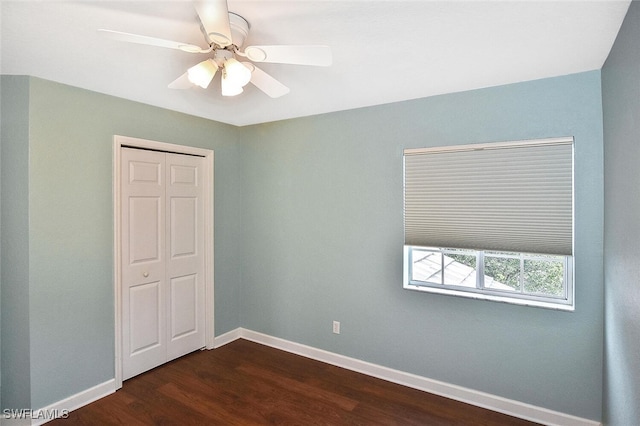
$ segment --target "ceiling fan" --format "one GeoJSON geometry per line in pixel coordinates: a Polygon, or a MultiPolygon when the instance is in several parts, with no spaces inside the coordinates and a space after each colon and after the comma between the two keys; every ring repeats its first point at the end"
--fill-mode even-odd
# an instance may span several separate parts
{"type": "Polygon", "coordinates": [[[193,3],[200,22],[200,27],[208,47],[204,49],[196,45],[146,36],[103,29],[97,30],[106,36],[116,40],[160,47],[176,49],[190,53],[210,54],[209,58],[191,67],[182,75],[167,86],[172,89],[188,89],[196,86],[207,88],[217,72],[221,71],[221,89],[223,96],[234,96],[243,92],[243,87],[250,82],[273,99],[289,93],[290,89],[252,63],[257,62],[320,66],[329,66],[333,62],[330,47],[322,45],[271,45],[249,46],[241,50],[249,31],[249,24],[243,17],[228,11],[227,0],[207,0],[193,3]],[[238,61],[237,56],[246,60],[238,61]]]}

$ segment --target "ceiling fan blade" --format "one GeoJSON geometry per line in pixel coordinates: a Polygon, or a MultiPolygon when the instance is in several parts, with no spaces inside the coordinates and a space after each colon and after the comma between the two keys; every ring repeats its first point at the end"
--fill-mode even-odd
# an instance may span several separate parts
{"type": "Polygon", "coordinates": [[[250,46],[245,49],[244,53],[247,58],[255,62],[261,62],[304,65],[329,66],[332,64],[332,55],[330,47],[321,45],[302,45],[298,46],[292,45],[267,45],[263,46],[250,46]]]}
{"type": "Polygon", "coordinates": [[[183,74],[175,80],[168,85],[168,88],[173,89],[188,89],[193,87],[195,85],[189,80],[188,76],[188,72],[186,72],[183,74]]]}
{"type": "Polygon", "coordinates": [[[246,62],[242,62],[243,65],[250,69],[252,73],[250,82],[253,84],[269,96],[273,98],[277,98],[285,95],[289,93],[290,89],[251,63],[246,62]]]}
{"type": "Polygon", "coordinates": [[[192,53],[204,53],[208,50],[203,50],[198,46],[186,43],[145,36],[110,30],[100,29],[97,31],[114,40],[147,45],[176,49],[192,53]]]}
{"type": "Polygon", "coordinates": [[[194,6],[201,22],[201,27],[205,35],[210,43],[214,43],[222,47],[228,46],[232,44],[232,40],[228,8],[226,0],[207,0],[195,2],[194,6]]]}

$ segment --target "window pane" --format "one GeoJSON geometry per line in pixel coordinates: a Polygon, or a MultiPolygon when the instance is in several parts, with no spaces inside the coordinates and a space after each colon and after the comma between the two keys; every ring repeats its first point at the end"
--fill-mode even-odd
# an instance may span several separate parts
{"type": "Polygon", "coordinates": [[[519,291],[520,287],[520,259],[516,258],[500,258],[488,256],[485,256],[484,263],[485,282],[483,287],[487,288],[505,290],[515,290],[519,291]]]}
{"type": "Polygon", "coordinates": [[[551,261],[541,260],[524,260],[524,290],[526,293],[539,294],[562,297],[564,294],[563,288],[564,272],[564,264],[562,260],[551,261]]]}
{"type": "Polygon", "coordinates": [[[445,284],[469,287],[476,287],[476,255],[462,254],[455,254],[447,253],[444,257],[445,266],[444,275],[444,282],[445,284]]]}
{"type": "Polygon", "coordinates": [[[412,264],[411,273],[411,280],[414,281],[430,282],[431,283],[442,284],[442,257],[441,253],[414,249],[411,252],[411,260],[412,264]]]}

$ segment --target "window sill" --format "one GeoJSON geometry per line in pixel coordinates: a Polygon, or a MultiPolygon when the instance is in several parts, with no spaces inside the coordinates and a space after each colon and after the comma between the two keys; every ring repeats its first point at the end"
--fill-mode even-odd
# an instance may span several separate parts
{"type": "Polygon", "coordinates": [[[473,299],[486,300],[490,301],[518,305],[570,312],[576,311],[574,304],[567,304],[555,303],[533,300],[516,298],[512,297],[470,292],[455,290],[456,289],[439,288],[427,286],[420,286],[409,284],[404,284],[404,289],[444,295],[461,297],[473,299]]]}

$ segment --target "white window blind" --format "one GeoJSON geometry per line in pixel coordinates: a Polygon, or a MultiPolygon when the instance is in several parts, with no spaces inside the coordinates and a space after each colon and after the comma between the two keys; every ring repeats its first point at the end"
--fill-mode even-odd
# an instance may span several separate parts
{"type": "Polygon", "coordinates": [[[404,193],[405,245],[460,248],[565,255],[572,255],[573,227],[573,138],[562,138],[436,148],[406,149],[404,155],[405,189],[404,193]]]}

